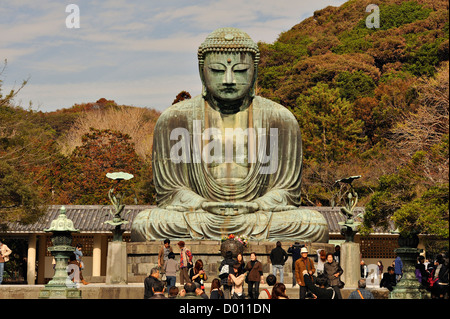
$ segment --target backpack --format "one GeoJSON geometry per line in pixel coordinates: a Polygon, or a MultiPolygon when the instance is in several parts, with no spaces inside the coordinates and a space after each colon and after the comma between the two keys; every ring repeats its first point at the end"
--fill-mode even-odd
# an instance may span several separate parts
{"type": "Polygon", "coordinates": [[[266,289],[262,289],[267,293],[268,296],[268,299],[271,299],[271,295],[268,289],[264,288],[266,289]]]}
{"type": "Polygon", "coordinates": [[[430,288],[434,286],[434,284],[438,283],[439,281],[439,277],[437,277],[433,279],[434,275],[435,269],[433,269],[430,275],[427,280],[427,283],[430,288]]]}
{"type": "Polygon", "coordinates": [[[228,277],[229,273],[229,265],[226,264],[222,266],[219,276],[220,279],[224,279],[228,277]]]}

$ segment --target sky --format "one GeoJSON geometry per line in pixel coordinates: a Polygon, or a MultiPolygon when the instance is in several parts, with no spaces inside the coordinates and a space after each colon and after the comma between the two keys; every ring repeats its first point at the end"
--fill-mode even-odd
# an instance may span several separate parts
{"type": "Polygon", "coordinates": [[[28,79],[28,83],[19,93],[14,102],[27,109],[31,103],[31,109],[47,112],[70,107],[76,104],[94,102],[102,97],[120,104],[152,108],[162,111],[170,106],[178,93],[186,89],[193,96],[200,94],[201,84],[198,72],[197,50],[208,34],[220,27],[237,27],[248,33],[253,40],[273,43],[281,33],[313,15],[314,11],[330,6],[341,6],[345,0],[209,0],[164,0],[160,1],[148,0],[83,0],[52,1],[48,0],[0,0],[0,71],[7,59],[6,68],[0,76],[3,94],[20,87],[22,81],[28,79]],[[72,17],[77,13],[70,7],[66,7],[73,3],[79,8],[79,28],[68,28],[76,22],[72,17]]]}

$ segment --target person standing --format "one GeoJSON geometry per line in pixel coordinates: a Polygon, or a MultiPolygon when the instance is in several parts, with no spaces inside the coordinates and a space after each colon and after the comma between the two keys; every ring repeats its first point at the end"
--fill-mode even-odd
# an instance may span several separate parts
{"type": "Polygon", "coordinates": [[[272,271],[274,276],[276,276],[278,271],[280,274],[280,280],[279,282],[283,283],[284,281],[284,265],[288,258],[288,254],[287,253],[281,246],[281,242],[277,240],[276,247],[271,251],[270,255],[270,259],[272,264],[272,271]]]}
{"type": "Polygon", "coordinates": [[[434,276],[437,281],[433,283],[432,295],[436,298],[441,299],[448,298],[449,286],[449,270],[448,263],[442,255],[438,255],[435,262],[436,268],[434,276]]]}
{"type": "Polygon", "coordinates": [[[150,272],[150,274],[144,281],[144,289],[145,287],[144,294],[144,299],[149,299],[154,296],[153,287],[156,283],[162,283],[159,279],[160,275],[160,272],[158,268],[152,268],[150,272]]]}
{"type": "Polygon", "coordinates": [[[161,247],[158,254],[158,267],[160,270],[164,270],[164,265],[165,263],[168,259],[169,253],[174,251],[170,245],[170,240],[165,238],[163,246],[161,246],[161,247]]]}
{"type": "Polygon", "coordinates": [[[340,264],[340,246],[338,245],[335,246],[335,251],[333,255],[335,261],[340,264]]]}
{"type": "Polygon", "coordinates": [[[192,259],[193,257],[191,251],[185,246],[185,242],[181,240],[178,244],[178,245],[180,249],[180,284],[183,285],[187,283],[191,282],[188,272],[189,269],[192,268],[192,259]]]}
{"type": "Polygon", "coordinates": [[[222,259],[221,265],[219,267],[219,273],[220,271],[219,277],[221,280],[222,288],[223,286],[224,299],[230,299],[231,297],[231,292],[232,286],[228,283],[229,274],[232,273],[232,269],[233,265],[237,262],[233,259],[232,251],[228,251],[225,253],[225,257],[223,261],[222,259]]]}
{"type": "Polygon", "coordinates": [[[324,265],[324,274],[326,277],[328,281],[328,285],[332,287],[334,289],[335,293],[335,299],[342,299],[342,296],[340,290],[340,277],[343,273],[343,271],[339,264],[334,260],[333,255],[332,253],[328,253],[326,256],[326,262],[324,265]]]}
{"type": "Polygon", "coordinates": [[[399,282],[402,277],[403,273],[403,264],[401,259],[399,255],[396,256],[394,263],[394,270],[396,277],[396,281],[399,282]]]}
{"type": "Polygon", "coordinates": [[[246,266],[245,262],[243,258],[243,254],[242,253],[238,253],[236,258],[238,263],[241,265],[241,269],[244,274],[245,272],[245,266],[246,266]]]}
{"type": "Polygon", "coordinates": [[[259,295],[259,285],[264,282],[263,274],[263,270],[262,263],[257,260],[255,252],[252,252],[250,256],[251,260],[247,263],[246,267],[246,271],[248,271],[247,277],[248,285],[248,292],[250,299],[258,299],[259,295]]]}
{"type": "Polygon", "coordinates": [[[367,278],[368,271],[367,266],[364,261],[365,260],[361,260],[360,265],[360,277],[363,278],[367,278]]]}
{"type": "Polygon", "coordinates": [[[381,278],[382,278],[384,268],[383,264],[381,260],[380,259],[377,263],[378,269],[378,277],[381,278]]]}
{"type": "Polygon", "coordinates": [[[418,262],[416,265],[416,272],[415,270],[416,277],[421,284],[425,287],[427,288],[429,287],[429,283],[428,280],[430,275],[427,270],[427,269],[424,264],[425,258],[424,256],[419,256],[418,258],[418,262]]]}
{"type": "Polygon", "coordinates": [[[302,247],[304,248],[301,248],[301,258],[298,259],[295,264],[295,275],[297,282],[298,283],[300,287],[299,294],[300,299],[305,299],[307,290],[307,285],[306,287],[303,273],[305,270],[308,275],[308,276],[312,277],[315,272],[315,268],[314,263],[308,256],[308,251],[306,247],[302,247]]]}
{"type": "Polygon", "coordinates": [[[351,293],[348,298],[349,299],[375,299],[373,295],[370,291],[365,290],[366,286],[366,280],[361,278],[361,279],[358,280],[358,289],[352,292],[351,293]]]}
{"type": "Polygon", "coordinates": [[[168,290],[172,287],[176,285],[176,274],[179,269],[179,265],[175,260],[175,254],[171,251],[168,255],[168,260],[165,262],[164,266],[164,270],[166,275],[167,287],[168,290]]]}
{"type": "Polygon", "coordinates": [[[84,268],[84,263],[82,259],[83,257],[82,248],[82,244],[78,243],[74,252],[74,253],[76,257],[76,261],[78,262],[80,269],[79,275],[80,277],[81,282],[85,285],[89,284],[89,283],[85,281],[83,276],[82,272],[84,268]]]}
{"type": "Polygon", "coordinates": [[[292,254],[292,287],[295,287],[297,283],[296,277],[295,274],[295,264],[298,259],[301,258],[301,248],[304,246],[299,243],[300,242],[295,242],[293,246],[292,244],[288,249],[288,253],[292,254]]]}
{"type": "Polygon", "coordinates": [[[318,259],[317,263],[316,272],[317,270],[317,275],[321,275],[324,271],[324,266],[327,261],[327,254],[325,250],[323,249],[318,249],[317,252],[318,259]]]}
{"type": "Polygon", "coordinates": [[[5,263],[9,261],[9,256],[12,252],[10,248],[5,244],[0,241],[0,284],[2,283],[3,279],[4,269],[5,263]]]}
{"type": "Polygon", "coordinates": [[[233,266],[233,272],[229,274],[229,280],[231,281],[232,285],[232,298],[230,299],[243,299],[245,298],[243,286],[245,279],[245,273],[242,272],[241,268],[239,263],[235,263],[233,266]]]}

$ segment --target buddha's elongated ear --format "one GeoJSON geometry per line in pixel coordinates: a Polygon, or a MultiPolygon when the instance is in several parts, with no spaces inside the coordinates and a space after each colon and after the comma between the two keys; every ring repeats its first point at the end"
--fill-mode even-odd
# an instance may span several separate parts
{"type": "Polygon", "coordinates": [[[252,100],[255,97],[256,93],[257,77],[257,69],[258,71],[256,64],[255,66],[253,80],[253,84],[251,88],[250,89],[249,95],[252,100]]]}
{"type": "Polygon", "coordinates": [[[203,71],[204,65],[203,60],[202,63],[199,63],[199,72],[202,84],[202,96],[205,98],[207,95],[207,88],[205,83],[203,71]]]}

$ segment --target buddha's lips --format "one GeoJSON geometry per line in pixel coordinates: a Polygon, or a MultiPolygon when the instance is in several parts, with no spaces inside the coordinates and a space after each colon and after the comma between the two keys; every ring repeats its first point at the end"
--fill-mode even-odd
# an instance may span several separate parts
{"type": "Polygon", "coordinates": [[[224,93],[234,93],[238,91],[237,89],[233,88],[226,88],[219,90],[224,93]]]}

